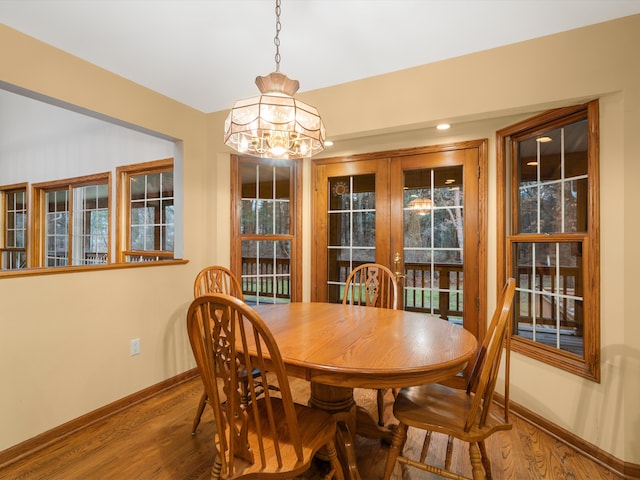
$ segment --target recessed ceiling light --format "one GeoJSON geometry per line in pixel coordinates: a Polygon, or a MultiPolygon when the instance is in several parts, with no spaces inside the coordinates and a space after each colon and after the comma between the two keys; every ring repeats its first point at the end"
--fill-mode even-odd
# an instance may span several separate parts
{"type": "Polygon", "coordinates": [[[551,142],[552,140],[552,138],[548,136],[543,136],[535,138],[537,139],[535,140],[540,143],[544,143],[551,142]]]}
{"type": "Polygon", "coordinates": [[[438,124],[436,128],[439,130],[446,130],[450,128],[450,124],[442,123],[443,124],[438,124]]]}
{"type": "Polygon", "coordinates": [[[326,147],[330,147],[334,145],[333,141],[329,140],[325,140],[324,145],[326,147]]]}

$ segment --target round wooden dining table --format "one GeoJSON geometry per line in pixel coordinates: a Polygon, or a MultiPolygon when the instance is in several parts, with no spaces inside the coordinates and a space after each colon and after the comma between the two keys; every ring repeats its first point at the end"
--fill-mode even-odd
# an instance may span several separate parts
{"type": "Polygon", "coordinates": [[[360,306],[325,303],[285,303],[272,305],[258,305],[255,309],[268,326],[276,341],[289,375],[305,379],[311,382],[310,405],[332,413],[338,421],[337,445],[346,478],[359,479],[354,450],[354,433],[365,436],[390,439],[391,430],[378,425],[366,410],[357,406],[353,396],[353,388],[399,388],[442,381],[453,378],[463,370],[476,351],[477,341],[470,332],[459,326],[439,318],[415,312],[360,306]]]}

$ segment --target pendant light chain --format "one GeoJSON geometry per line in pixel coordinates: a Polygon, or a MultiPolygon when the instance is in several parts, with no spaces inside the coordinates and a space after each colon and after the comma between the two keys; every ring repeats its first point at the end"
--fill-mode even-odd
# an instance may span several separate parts
{"type": "Polygon", "coordinates": [[[280,18],[281,8],[281,0],[276,0],[276,5],[275,9],[276,17],[276,34],[274,38],[274,43],[276,47],[275,61],[276,63],[276,72],[279,72],[279,68],[281,56],[279,50],[280,42],[279,35],[281,28],[280,18]]]}

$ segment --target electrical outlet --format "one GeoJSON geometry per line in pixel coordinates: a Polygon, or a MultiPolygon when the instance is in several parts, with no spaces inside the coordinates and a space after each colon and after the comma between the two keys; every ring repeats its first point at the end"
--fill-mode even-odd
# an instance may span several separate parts
{"type": "Polygon", "coordinates": [[[135,338],[130,341],[130,355],[132,356],[140,354],[140,340],[139,338],[135,338]]]}

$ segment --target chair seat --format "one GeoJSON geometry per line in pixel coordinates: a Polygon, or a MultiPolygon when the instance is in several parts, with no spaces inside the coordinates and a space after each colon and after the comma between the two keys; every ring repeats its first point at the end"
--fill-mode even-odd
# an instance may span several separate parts
{"type": "Polygon", "coordinates": [[[466,433],[464,429],[466,420],[469,416],[474,396],[467,394],[465,390],[461,390],[438,384],[427,384],[403,389],[399,392],[394,404],[393,412],[395,417],[404,424],[418,428],[452,435],[464,441],[472,443],[480,442],[495,432],[501,430],[508,430],[512,428],[511,423],[506,423],[503,418],[490,411],[484,426],[479,428],[477,420],[466,433]]]}
{"type": "MultiPolygon", "coordinates": [[[[273,459],[263,468],[259,459],[252,464],[237,458],[235,459],[236,467],[234,478],[242,476],[244,478],[251,474],[258,474],[257,479],[267,475],[273,475],[276,479],[279,473],[287,474],[282,478],[289,478],[307,471],[314,456],[335,434],[336,422],[333,416],[320,410],[298,404],[294,404],[296,415],[299,425],[303,455],[302,460],[298,461],[294,448],[285,425],[277,421],[285,418],[284,406],[280,398],[271,398],[271,407],[276,420],[278,440],[282,458],[282,465],[278,466],[275,460],[276,454],[273,448],[274,443],[269,441],[272,436],[268,422],[267,403],[263,397],[257,400],[255,407],[259,410],[257,418],[261,419],[262,441],[268,447],[265,451],[267,457],[273,459]]],[[[258,438],[256,425],[252,422],[253,416],[249,416],[248,432],[247,436],[251,452],[259,452],[259,448],[254,443],[258,438]]]]}

